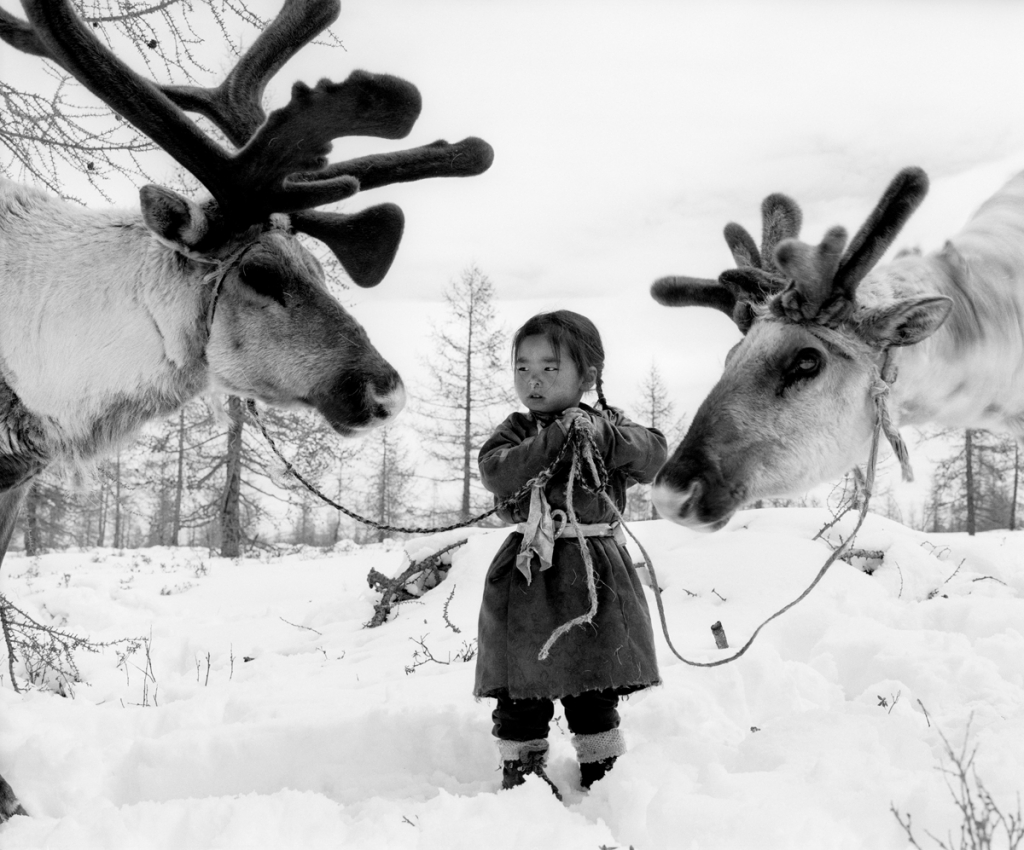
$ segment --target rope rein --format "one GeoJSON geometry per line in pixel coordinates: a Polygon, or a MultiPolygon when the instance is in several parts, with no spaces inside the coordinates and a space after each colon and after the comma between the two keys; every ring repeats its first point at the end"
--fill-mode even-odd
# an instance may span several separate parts
{"type": "Polygon", "coordinates": [[[677,651],[670,636],[660,587],[652,560],[645,548],[630,528],[607,490],[608,474],[600,453],[596,453],[592,435],[577,425],[578,420],[573,420],[564,443],[554,461],[513,495],[503,500],[490,510],[466,521],[442,527],[402,527],[386,525],[362,516],[337,503],[305,479],[283,455],[268,432],[251,398],[246,401],[248,411],[274,453],[292,476],[322,501],[349,517],[379,530],[418,534],[442,532],[470,526],[494,514],[503,507],[510,505],[538,484],[547,484],[571,446],[570,466],[566,488],[566,513],[580,547],[585,568],[589,606],[587,611],[557,627],[548,638],[538,654],[538,660],[546,660],[555,642],[574,627],[592,623],[598,609],[597,583],[592,555],[574,509],[573,492],[577,483],[583,490],[602,497],[621,526],[637,546],[651,577],[651,583],[665,640],[673,655],[688,666],[708,668],[717,667],[735,661],[746,653],[765,626],[792,608],[810,594],[834,563],[846,553],[866,518],[874,484],[880,436],[884,434],[900,463],[904,480],[913,481],[907,448],[891,420],[888,408],[888,395],[896,374],[890,351],[886,350],[881,368],[876,368],[869,390],[875,407],[875,420],[866,473],[863,484],[864,495],[854,529],[830,555],[805,590],[797,597],[764,620],[754,631],[740,649],[728,657],[709,662],[699,662],[686,658],[677,651]],[[592,483],[586,482],[584,472],[589,474],[592,483]]]}
{"type": "MultiPolygon", "coordinates": [[[[606,495],[607,473],[602,474],[595,461],[592,438],[576,427],[574,419],[566,443],[575,442],[576,447],[572,454],[569,475],[566,487],[566,512],[580,546],[581,555],[584,563],[588,594],[590,605],[588,611],[562,624],[553,631],[538,654],[538,661],[547,660],[551,649],[556,641],[575,626],[592,623],[598,609],[598,599],[595,572],[591,553],[579,524],[573,502],[573,491],[576,478],[579,473],[579,462],[581,457],[587,461],[595,484],[593,489],[585,484],[581,485],[590,492],[598,492],[614,506],[614,502],[606,495]]],[[[616,512],[621,522],[621,516],[616,508],[616,512]]]]}
{"type": "Polygon", "coordinates": [[[381,531],[415,534],[441,533],[473,525],[493,515],[503,508],[513,504],[537,483],[546,483],[552,476],[566,454],[571,442],[567,439],[554,461],[544,470],[525,484],[519,491],[503,500],[493,508],[467,520],[441,527],[410,527],[396,526],[382,523],[361,515],[341,505],[323,493],[314,485],[305,479],[283,454],[270,434],[258,413],[253,399],[246,399],[247,411],[260,430],[264,438],[277,458],[284,464],[286,471],[323,502],[352,519],[381,531]]]}
{"type": "Polygon", "coordinates": [[[660,588],[652,562],[647,552],[631,530],[623,524],[629,534],[640,550],[651,576],[652,586],[666,643],[677,658],[689,666],[710,668],[730,663],[745,654],[765,626],[792,608],[810,594],[834,563],[841,558],[849,548],[866,518],[874,484],[880,435],[884,433],[900,461],[905,480],[913,480],[906,446],[891,421],[888,409],[888,394],[896,373],[890,351],[886,350],[882,367],[876,371],[872,381],[871,392],[876,414],[866,474],[863,482],[864,496],[854,529],[830,555],[806,589],[796,598],[771,615],[758,626],[740,649],[728,657],[710,662],[696,662],[682,656],[675,648],[669,634],[660,588]]]}

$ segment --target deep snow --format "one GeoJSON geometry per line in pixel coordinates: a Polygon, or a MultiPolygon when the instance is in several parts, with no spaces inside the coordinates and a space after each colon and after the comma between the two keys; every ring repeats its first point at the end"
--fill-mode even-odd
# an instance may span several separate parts
{"type": "MultiPolygon", "coordinates": [[[[657,626],[664,686],[632,696],[621,708],[630,751],[588,795],[580,791],[564,719],[552,730],[550,774],[566,797],[561,804],[539,780],[502,793],[487,702],[472,698],[473,664],[459,660],[473,644],[483,575],[506,531],[476,531],[454,554],[449,578],[376,629],[364,629],[377,597],[365,580],[371,567],[394,576],[409,562],[464,535],[456,532],[390,545],[228,561],[195,549],[59,552],[33,559],[9,554],[0,574],[0,589],[31,615],[102,642],[136,635],[150,638],[151,680],[143,649],[120,665],[117,648],[77,656],[83,679],[69,699],[41,689],[15,695],[5,669],[0,694],[0,768],[34,816],[0,826],[0,848],[100,848],[527,848],[903,848],[909,845],[889,806],[911,816],[921,846],[958,831],[959,817],[940,768],[949,765],[939,731],[958,749],[969,728],[978,776],[1007,814],[1015,812],[1024,782],[1024,532],[931,536],[870,515],[855,545],[886,553],[873,573],[839,561],[806,600],[765,628],[747,655],[714,670],[688,667],[671,656],[657,626]],[[443,664],[423,659],[418,640],[443,664]]],[[[720,620],[732,645],[738,647],[762,620],[802,591],[830,552],[827,543],[812,540],[830,514],[813,509],[743,511],[720,533],[703,536],[659,520],[631,526],[655,561],[675,646],[697,661],[719,658],[709,626],[720,620]]]]}

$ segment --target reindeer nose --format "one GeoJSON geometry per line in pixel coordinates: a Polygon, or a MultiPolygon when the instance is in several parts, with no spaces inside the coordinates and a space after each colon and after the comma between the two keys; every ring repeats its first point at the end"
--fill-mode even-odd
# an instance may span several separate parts
{"type": "Polygon", "coordinates": [[[703,492],[703,487],[698,479],[693,479],[685,489],[680,490],[663,482],[657,482],[654,486],[651,494],[652,500],[659,514],[664,518],[685,525],[690,525],[697,505],[703,492]]]}
{"type": "Polygon", "coordinates": [[[380,418],[384,420],[393,418],[399,414],[405,406],[407,398],[405,389],[401,379],[398,379],[395,385],[390,388],[385,394],[372,393],[373,401],[379,404],[381,412],[380,418]]]}

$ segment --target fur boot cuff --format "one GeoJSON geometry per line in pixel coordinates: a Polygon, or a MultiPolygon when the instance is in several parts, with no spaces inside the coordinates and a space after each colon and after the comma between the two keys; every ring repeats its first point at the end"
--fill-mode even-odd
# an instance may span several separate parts
{"type": "Polygon", "coordinates": [[[626,745],[624,737],[619,729],[613,729],[608,731],[594,734],[576,735],[571,740],[576,750],[578,759],[581,764],[585,763],[601,761],[608,758],[622,756],[626,751],[626,745]]]}
{"type": "Polygon", "coordinates": [[[546,739],[533,739],[525,742],[508,740],[499,738],[497,742],[499,751],[502,761],[522,760],[524,755],[531,753],[546,753],[548,749],[548,743],[546,739]]]}

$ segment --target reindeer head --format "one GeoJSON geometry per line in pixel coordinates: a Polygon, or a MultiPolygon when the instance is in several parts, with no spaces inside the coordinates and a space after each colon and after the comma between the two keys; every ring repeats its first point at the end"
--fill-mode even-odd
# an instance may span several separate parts
{"type": "Polygon", "coordinates": [[[841,474],[866,457],[874,422],[872,388],[888,348],[915,344],[932,334],[947,317],[952,303],[942,296],[907,296],[881,302],[873,292],[858,301],[857,288],[890,245],[927,190],[927,178],[921,169],[908,168],[900,172],[847,248],[844,228],[831,228],[817,247],[798,241],[801,213],[792,199],[773,194],[762,204],[764,235],[760,252],[743,227],[730,223],[724,233],[739,268],[724,272],[717,281],[676,277],[660,279],[652,287],[653,298],[668,306],[711,305],[731,316],[745,336],[727,355],[723,376],[699,408],[688,433],[657,476],[653,496],[659,512],[668,519],[702,530],[720,529],[745,502],[800,492],[841,474]]]}
{"type": "Polygon", "coordinates": [[[336,18],[341,8],[337,0],[285,0],[282,10],[217,87],[160,86],[138,75],[100,43],[66,0],[24,0],[27,23],[0,9],[0,38],[19,50],[51,59],[183,165],[213,196],[199,203],[161,186],[144,186],[140,193],[142,219],[154,238],[178,257],[170,265],[198,267],[208,283],[205,354],[215,387],[275,404],[313,405],[342,433],[379,423],[399,410],[405,397],[398,375],[370,344],[362,328],[327,291],[321,266],[294,235],[302,232],[327,244],[357,286],[373,287],[385,276],[397,251],[405,221],[399,207],[384,203],[352,214],[319,211],[315,208],[379,186],[437,176],[468,176],[486,171],[494,155],[489,145],[473,137],[453,145],[443,141],[408,150],[328,164],[332,139],[354,135],[396,139],[409,134],[422,106],[417,88],[398,78],[356,70],[341,84],[322,79],[314,88],[296,82],[288,104],[266,115],[261,102],[266,83],[281,66],[336,18]],[[226,151],[185,115],[186,110],[206,116],[237,149],[226,151]]]}

